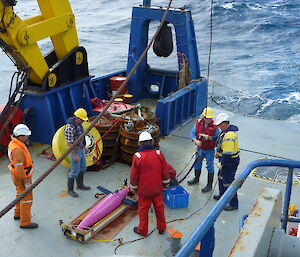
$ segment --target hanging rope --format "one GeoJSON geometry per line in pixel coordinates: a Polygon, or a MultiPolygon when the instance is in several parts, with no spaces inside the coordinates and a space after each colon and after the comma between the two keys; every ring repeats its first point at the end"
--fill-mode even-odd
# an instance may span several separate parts
{"type": "Polygon", "coordinates": [[[206,108],[208,104],[208,89],[210,76],[210,72],[211,56],[212,49],[213,33],[213,0],[211,0],[210,13],[210,36],[209,53],[208,58],[207,75],[207,79],[206,96],[206,106],[205,104],[206,108]]]}
{"type": "Polygon", "coordinates": [[[151,40],[139,58],[137,62],[133,67],[122,84],[117,91],[115,96],[112,97],[104,108],[96,117],[90,124],[89,126],[79,137],[67,150],[55,163],[36,180],[21,194],[17,197],[3,209],[0,212],[0,218],[3,216],[19,202],[30,192],[50,174],[64,159],[72,150],[74,150],[77,145],[88,133],[98,122],[102,116],[103,116],[110,106],[121,92],[129,80],[145,57],[162,27],[167,16],[172,2],[172,0],[170,0],[168,5],[162,18],[159,26],[156,32],[151,40]]]}
{"type": "Polygon", "coordinates": [[[179,90],[185,87],[190,83],[191,79],[191,71],[188,63],[187,58],[183,53],[179,52],[178,53],[179,56],[180,54],[182,62],[180,64],[179,79],[179,83],[178,90],[179,90]]]}

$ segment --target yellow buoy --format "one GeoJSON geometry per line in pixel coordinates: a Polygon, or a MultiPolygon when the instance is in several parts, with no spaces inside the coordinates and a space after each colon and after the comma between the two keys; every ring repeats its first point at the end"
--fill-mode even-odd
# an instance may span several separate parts
{"type": "MultiPolygon", "coordinates": [[[[93,127],[85,137],[86,142],[86,146],[88,150],[86,154],[86,166],[90,166],[94,164],[98,161],[102,154],[103,148],[102,140],[99,140],[101,137],[97,129],[93,127]]],[[[52,148],[54,155],[56,159],[60,158],[64,152],[68,149],[68,145],[65,138],[64,134],[64,130],[66,126],[67,125],[64,125],[56,131],[52,141],[52,148]]],[[[61,163],[64,167],[69,168],[70,166],[70,159],[68,154],[63,161],[61,163]]],[[[84,129],[89,128],[87,127],[91,124],[89,122],[85,122],[82,124],[84,129]]]]}

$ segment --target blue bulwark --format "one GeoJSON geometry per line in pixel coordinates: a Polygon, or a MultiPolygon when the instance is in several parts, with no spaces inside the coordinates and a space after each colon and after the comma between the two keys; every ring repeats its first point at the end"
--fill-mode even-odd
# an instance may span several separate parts
{"type": "Polygon", "coordinates": [[[157,102],[156,113],[157,118],[161,133],[161,136],[165,136],[170,134],[174,130],[192,117],[200,114],[205,106],[206,100],[206,81],[202,81],[200,82],[194,82],[188,85],[188,86],[157,102]]]}
{"type": "Polygon", "coordinates": [[[72,117],[75,110],[81,107],[87,110],[89,116],[95,115],[92,111],[92,106],[89,100],[97,96],[93,86],[90,83],[91,78],[87,78],[76,82],[56,88],[44,93],[36,93],[26,92],[23,98],[20,106],[26,114],[26,123],[32,132],[31,139],[33,141],[46,144],[50,144],[55,133],[61,126],[65,125],[68,117],[72,117]]]}

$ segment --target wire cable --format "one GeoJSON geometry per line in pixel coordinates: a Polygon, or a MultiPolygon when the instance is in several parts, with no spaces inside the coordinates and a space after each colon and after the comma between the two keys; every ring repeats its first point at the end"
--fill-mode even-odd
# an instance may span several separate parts
{"type": "MultiPolygon", "coordinates": [[[[255,151],[248,149],[243,148],[239,148],[239,151],[241,151],[253,153],[262,155],[271,157],[276,158],[287,160],[291,160],[293,159],[281,156],[274,155],[261,152],[255,151]]],[[[177,135],[172,134],[172,136],[184,139],[191,140],[188,137],[177,135]]]]}
{"type": "Polygon", "coordinates": [[[206,95],[206,101],[205,105],[207,108],[208,102],[208,90],[210,74],[211,55],[212,51],[213,33],[213,0],[211,0],[210,11],[210,37],[209,52],[208,59],[207,74],[207,78],[206,95]]]}
{"type": "Polygon", "coordinates": [[[175,176],[178,177],[179,177],[188,166],[190,162],[191,162],[193,158],[196,154],[196,152],[195,152],[190,159],[186,165],[178,175],[175,176]]]}

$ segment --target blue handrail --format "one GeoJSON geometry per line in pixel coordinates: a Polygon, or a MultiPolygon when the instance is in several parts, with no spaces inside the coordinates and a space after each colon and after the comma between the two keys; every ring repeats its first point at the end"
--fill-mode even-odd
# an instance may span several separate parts
{"type": "MultiPolygon", "coordinates": [[[[244,169],[240,175],[231,185],[217,203],[211,210],[192,234],[183,246],[176,255],[176,257],[184,257],[188,256],[192,253],[196,246],[203,238],[208,231],[214,224],[220,214],[244,182],[254,168],[262,166],[271,166],[286,167],[290,168],[289,171],[291,171],[295,168],[300,168],[300,161],[284,160],[276,160],[268,159],[266,160],[257,160],[249,163],[244,169]]],[[[289,183],[290,187],[292,186],[292,183],[289,183]]],[[[286,220],[285,216],[283,220],[286,220]]],[[[287,206],[286,202],[284,205],[287,206]]]]}
{"type": "Polygon", "coordinates": [[[289,168],[289,170],[286,185],[285,195],[284,199],[283,214],[283,219],[281,223],[281,228],[286,232],[288,216],[288,214],[290,203],[291,193],[293,181],[293,168],[289,168]]]}

